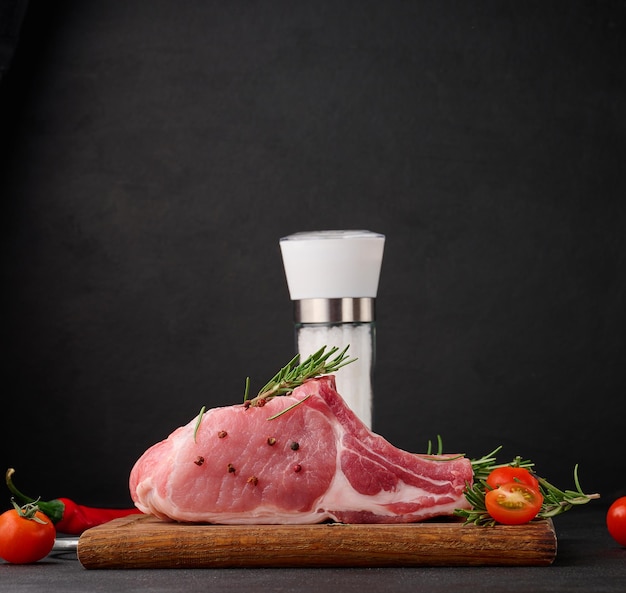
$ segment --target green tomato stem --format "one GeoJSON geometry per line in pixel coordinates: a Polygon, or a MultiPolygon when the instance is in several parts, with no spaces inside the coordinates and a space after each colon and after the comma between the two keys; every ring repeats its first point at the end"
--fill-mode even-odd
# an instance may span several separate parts
{"type": "Polygon", "coordinates": [[[39,510],[49,517],[53,523],[58,523],[63,517],[65,506],[63,502],[59,500],[45,501],[36,500],[26,495],[19,491],[12,481],[12,477],[15,472],[14,468],[9,468],[6,473],[5,479],[8,488],[15,498],[21,505],[36,504],[39,510]]]}

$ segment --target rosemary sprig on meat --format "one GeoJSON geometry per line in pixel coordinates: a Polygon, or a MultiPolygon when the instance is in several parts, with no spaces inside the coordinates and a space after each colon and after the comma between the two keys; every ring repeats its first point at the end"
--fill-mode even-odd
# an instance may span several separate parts
{"type": "Polygon", "coordinates": [[[338,347],[332,347],[327,351],[324,346],[300,363],[300,354],[294,357],[283,367],[262,387],[254,398],[248,400],[249,380],[246,381],[246,390],[244,396],[244,403],[249,406],[262,406],[270,399],[274,397],[288,394],[308,380],[322,375],[335,373],[341,368],[357,360],[356,358],[351,358],[346,354],[349,346],[340,351],[338,347]]]}
{"type": "Polygon", "coordinates": [[[543,504],[535,519],[544,519],[553,517],[563,513],[577,506],[582,505],[599,498],[600,494],[587,494],[582,490],[578,476],[578,464],[574,468],[574,478],[575,490],[561,490],[543,478],[537,475],[532,469],[534,465],[530,460],[523,460],[518,455],[509,463],[497,464],[495,455],[502,448],[499,447],[492,452],[482,458],[471,461],[474,472],[474,481],[472,485],[468,484],[465,490],[465,498],[471,506],[471,509],[456,509],[454,514],[465,519],[465,524],[472,524],[487,526],[492,526],[496,523],[486,510],[485,499],[486,493],[490,488],[486,481],[490,472],[499,467],[522,467],[528,469],[535,477],[539,483],[540,491],[543,497],[543,504]]]}
{"type": "MultiPolygon", "coordinates": [[[[246,378],[244,397],[244,403],[245,407],[256,406],[261,407],[269,400],[276,396],[287,395],[307,380],[326,374],[331,374],[336,372],[341,368],[357,360],[357,358],[350,358],[347,354],[349,345],[339,352],[339,347],[332,347],[326,352],[327,346],[324,346],[300,363],[300,354],[296,355],[267,382],[254,398],[248,399],[250,383],[250,377],[246,378]]],[[[200,427],[206,409],[203,405],[200,411],[195,424],[193,438],[196,442],[197,433],[200,427]]],[[[310,397],[306,396],[301,400],[267,419],[272,420],[289,411],[310,397]]]]}

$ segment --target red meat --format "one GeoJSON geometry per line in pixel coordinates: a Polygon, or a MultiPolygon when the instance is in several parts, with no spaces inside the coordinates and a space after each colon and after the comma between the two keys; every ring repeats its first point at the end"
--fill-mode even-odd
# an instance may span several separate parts
{"type": "Polygon", "coordinates": [[[334,376],[308,381],[288,396],[275,397],[262,407],[238,405],[211,409],[205,413],[194,438],[197,419],[176,430],[165,440],[148,449],[136,463],[130,475],[131,497],[140,510],[161,518],[179,521],[230,524],[309,524],[330,520],[347,523],[406,523],[451,514],[455,508],[468,508],[462,491],[473,475],[470,461],[462,456],[429,456],[415,454],[396,448],[382,437],[371,432],[347,406],[335,388],[334,376]],[[299,405],[272,419],[276,414],[300,401],[299,405]]]}

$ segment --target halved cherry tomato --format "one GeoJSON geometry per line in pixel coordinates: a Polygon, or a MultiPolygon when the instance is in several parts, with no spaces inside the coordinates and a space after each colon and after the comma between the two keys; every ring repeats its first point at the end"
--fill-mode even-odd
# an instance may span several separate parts
{"type": "Polygon", "coordinates": [[[33,563],[45,557],[52,550],[55,540],[56,530],[51,520],[34,505],[30,504],[20,508],[14,504],[15,508],[7,511],[0,515],[0,557],[10,563],[17,564],[33,563]]]}
{"type": "Polygon", "coordinates": [[[543,497],[539,490],[529,485],[518,482],[510,482],[501,485],[497,488],[488,491],[485,496],[485,503],[487,512],[496,522],[508,525],[516,525],[526,523],[535,518],[541,509],[543,502],[543,497]]]}
{"type": "Polygon", "coordinates": [[[509,466],[504,466],[493,469],[485,481],[492,488],[497,488],[504,484],[514,482],[519,482],[530,486],[539,491],[539,484],[537,479],[526,468],[509,466]]]}
{"type": "Polygon", "coordinates": [[[616,499],[609,508],[606,519],[607,527],[610,534],[616,542],[622,546],[626,546],[626,496],[616,499]]]}

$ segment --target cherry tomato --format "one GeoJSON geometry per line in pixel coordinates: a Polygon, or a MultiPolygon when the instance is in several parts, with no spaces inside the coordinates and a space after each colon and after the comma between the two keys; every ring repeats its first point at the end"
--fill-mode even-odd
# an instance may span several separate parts
{"type": "Polygon", "coordinates": [[[543,505],[543,497],[539,490],[529,485],[518,482],[509,482],[487,492],[485,496],[485,503],[487,512],[496,522],[509,525],[525,524],[535,518],[543,505]]]}
{"type": "Polygon", "coordinates": [[[56,530],[51,520],[34,505],[26,505],[20,508],[16,504],[14,509],[9,510],[0,515],[0,557],[10,563],[17,564],[33,563],[48,555],[54,545],[56,530]]]}
{"type": "Polygon", "coordinates": [[[491,471],[486,481],[491,488],[497,488],[504,484],[514,482],[519,482],[532,487],[537,490],[539,490],[539,484],[537,479],[525,468],[519,467],[506,466],[502,467],[498,467],[491,471]]]}
{"type": "Polygon", "coordinates": [[[608,531],[615,541],[622,546],[626,546],[626,496],[616,499],[608,509],[606,520],[608,531]]]}

